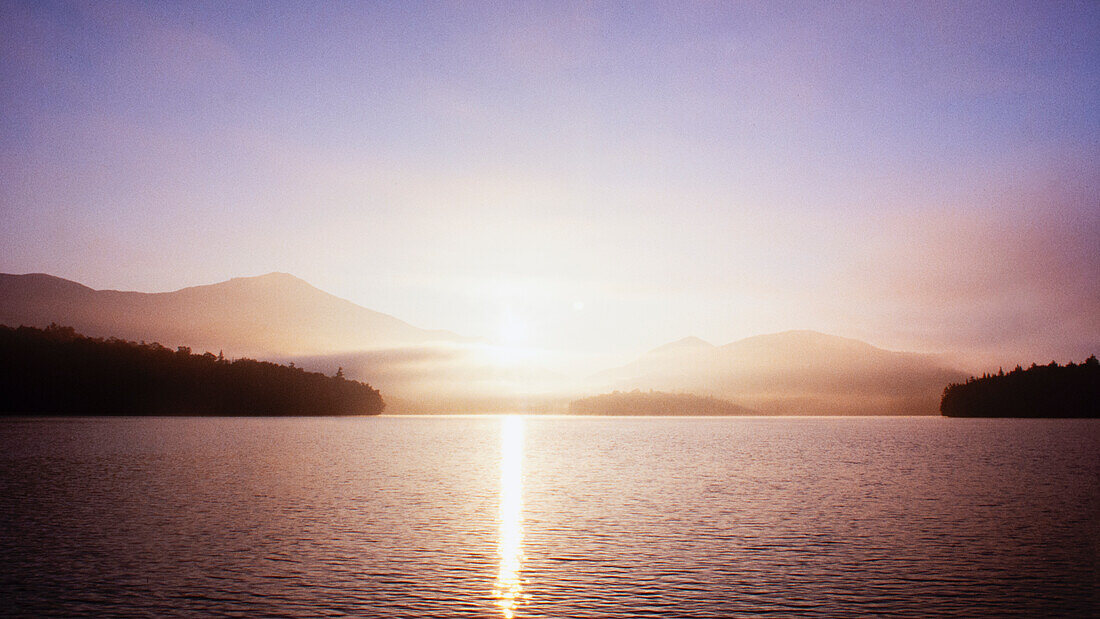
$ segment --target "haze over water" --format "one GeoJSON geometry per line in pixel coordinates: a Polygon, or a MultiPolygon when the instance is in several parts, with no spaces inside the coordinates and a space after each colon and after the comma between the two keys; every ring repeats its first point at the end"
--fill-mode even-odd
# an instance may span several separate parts
{"type": "Polygon", "coordinates": [[[1025,616],[1095,614],[1100,536],[1100,425],[1094,420],[967,420],[936,418],[607,418],[483,416],[286,419],[168,418],[21,420],[0,422],[0,559],[0,600],[23,615],[114,616],[186,614],[300,616],[306,615],[532,617],[807,615],[838,616],[1025,616]]]}

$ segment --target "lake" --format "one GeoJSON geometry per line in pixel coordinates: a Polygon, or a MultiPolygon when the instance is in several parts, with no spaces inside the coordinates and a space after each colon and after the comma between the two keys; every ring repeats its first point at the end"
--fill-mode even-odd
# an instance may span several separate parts
{"type": "Polygon", "coordinates": [[[268,616],[674,617],[784,616],[1068,616],[1100,613],[1100,420],[892,418],[385,417],[370,418],[91,418],[0,421],[0,612],[17,616],[268,616]]]}

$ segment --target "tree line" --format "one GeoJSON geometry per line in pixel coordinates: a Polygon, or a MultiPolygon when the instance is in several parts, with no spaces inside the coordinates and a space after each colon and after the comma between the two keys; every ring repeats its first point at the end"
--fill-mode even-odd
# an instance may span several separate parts
{"type": "Polygon", "coordinates": [[[73,328],[52,324],[45,329],[0,326],[0,414],[69,415],[186,415],[271,416],[367,415],[380,414],[385,406],[379,391],[364,383],[345,379],[341,370],[331,377],[294,367],[245,358],[232,361],[209,352],[197,354],[182,346],[172,350],[159,344],[80,336],[73,328]]]}
{"type": "Polygon", "coordinates": [[[940,407],[942,415],[952,417],[1100,417],[1100,364],[1094,354],[1081,364],[1069,363],[1063,367],[1052,361],[1049,365],[1041,366],[1034,364],[1026,369],[1019,366],[1007,373],[1002,370],[995,374],[986,374],[981,377],[972,377],[964,383],[949,385],[944,391],[940,407]]]}

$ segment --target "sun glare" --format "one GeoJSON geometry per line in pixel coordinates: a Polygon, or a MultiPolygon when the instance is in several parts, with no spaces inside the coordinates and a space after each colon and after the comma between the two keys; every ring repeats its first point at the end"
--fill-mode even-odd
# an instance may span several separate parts
{"type": "Polygon", "coordinates": [[[501,419],[501,484],[500,488],[499,569],[493,592],[497,605],[506,619],[512,619],[522,598],[522,586],[520,576],[523,557],[523,500],[522,462],[523,454],[523,418],[518,416],[508,416],[501,419]]]}
{"type": "Polygon", "coordinates": [[[497,338],[500,344],[511,347],[522,345],[528,340],[529,334],[529,327],[526,321],[509,311],[502,318],[497,330],[497,338]]]}
{"type": "Polygon", "coordinates": [[[488,358],[493,364],[502,368],[513,368],[523,363],[531,360],[535,357],[537,352],[535,349],[519,346],[488,346],[483,349],[488,358]]]}

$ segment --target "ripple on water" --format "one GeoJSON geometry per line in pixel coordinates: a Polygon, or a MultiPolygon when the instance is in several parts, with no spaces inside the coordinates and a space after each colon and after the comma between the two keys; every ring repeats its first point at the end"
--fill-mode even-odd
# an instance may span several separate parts
{"type": "Polygon", "coordinates": [[[0,611],[7,615],[452,616],[544,617],[801,615],[852,616],[1096,615],[1100,529],[1100,425],[1094,420],[952,420],[936,418],[869,419],[384,417],[363,419],[109,419],[0,423],[0,611]]]}

